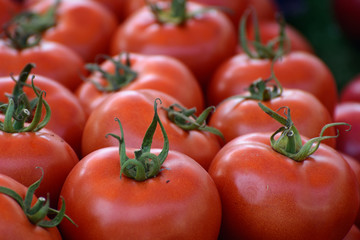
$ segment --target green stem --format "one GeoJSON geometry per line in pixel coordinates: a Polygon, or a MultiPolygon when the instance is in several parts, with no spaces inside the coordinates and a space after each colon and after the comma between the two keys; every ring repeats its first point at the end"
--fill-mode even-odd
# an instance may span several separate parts
{"type": "Polygon", "coordinates": [[[281,107],[286,109],[284,113],[286,118],[282,117],[277,113],[259,102],[259,107],[266,113],[284,126],[281,127],[271,135],[270,140],[271,145],[274,150],[296,161],[300,162],[305,160],[319,148],[321,141],[328,139],[335,138],[339,137],[339,132],[337,129],[337,135],[333,136],[324,136],[325,130],[331,127],[345,125],[349,127],[346,131],[351,130],[351,125],[343,122],[339,122],[327,124],[323,127],[320,133],[319,137],[316,137],[309,140],[304,144],[302,144],[301,136],[291,120],[290,111],[289,107],[281,107]],[[281,134],[278,139],[275,139],[275,136],[280,133],[281,134]]]}
{"type": "Polygon", "coordinates": [[[185,131],[197,130],[200,131],[206,131],[214,134],[220,137],[225,141],[223,134],[217,129],[206,125],[206,120],[211,112],[215,110],[214,106],[207,107],[199,116],[195,116],[196,108],[188,109],[176,103],[169,106],[169,108],[162,108],[167,111],[169,120],[185,131]]]}
{"type": "Polygon", "coordinates": [[[167,135],[165,130],[161,122],[157,112],[157,101],[162,101],[157,98],[154,102],[154,115],[153,119],[144,136],[142,145],[140,149],[135,151],[135,157],[131,160],[126,154],[126,150],[124,138],[124,134],[122,126],[120,121],[117,117],[115,120],[119,124],[121,136],[116,135],[112,133],[107,134],[106,137],[110,135],[115,138],[119,141],[119,147],[120,163],[121,167],[120,176],[124,175],[137,181],[146,181],[144,180],[157,176],[161,170],[161,167],[167,156],[169,151],[169,143],[167,135]],[[150,154],[153,137],[158,124],[159,124],[163,135],[164,141],[163,147],[161,151],[157,156],[151,153],[150,154]]]}
{"type": "Polygon", "coordinates": [[[24,199],[22,199],[20,195],[16,192],[11,189],[1,186],[0,187],[0,193],[4,194],[10,197],[16,201],[20,206],[23,210],[29,221],[33,224],[42,227],[46,228],[55,227],[60,224],[60,223],[64,217],[71,220],[72,223],[74,223],[70,218],[70,217],[65,214],[65,203],[63,199],[63,203],[60,211],[50,208],[49,197],[48,195],[47,201],[44,197],[39,197],[36,203],[32,206],[31,206],[34,194],[34,193],[39,186],[43,178],[44,172],[42,168],[40,168],[42,172],[40,179],[33,183],[28,189],[24,199]],[[55,217],[49,220],[44,219],[50,214],[56,213],[55,217]]]}

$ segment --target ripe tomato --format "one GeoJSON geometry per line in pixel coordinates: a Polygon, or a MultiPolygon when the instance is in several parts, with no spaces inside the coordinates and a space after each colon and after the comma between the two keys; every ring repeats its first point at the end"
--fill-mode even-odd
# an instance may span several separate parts
{"type": "MultiPolygon", "coordinates": [[[[303,34],[290,25],[286,23],[285,29],[287,41],[289,41],[288,46],[290,47],[290,51],[304,51],[309,53],[314,54],[313,48],[310,42],[306,39],[303,34]]],[[[270,43],[268,42],[275,39],[279,36],[280,26],[278,22],[272,18],[273,19],[263,20],[258,22],[258,29],[260,36],[261,43],[263,44],[270,43]]],[[[255,34],[253,24],[249,24],[247,31],[247,36],[252,42],[255,38],[255,34]]],[[[243,49],[239,48],[239,52],[241,53],[243,49]]]]}
{"type": "MultiPolygon", "coordinates": [[[[46,92],[46,100],[49,104],[52,111],[50,120],[46,127],[62,138],[74,149],[77,154],[81,154],[81,138],[86,119],[84,111],[77,97],[68,89],[59,83],[52,79],[44,77],[40,75],[31,75],[30,73],[33,65],[29,64],[24,69],[21,74],[22,78],[26,84],[31,84],[31,77],[35,77],[33,80],[35,86],[46,92]]],[[[0,102],[7,102],[8,97],[4,94],[12,94],[15,84],[13,78],[19,81],[21,77],[17,76],[7,77],[0,77],[0,102]]],[[[23,87],[23,91],[30,101],[37,97],[31,87],[23,87]]]]}
{"type": "Polygon", "coordinates": [[[157,99],[155,99],[153,110],[155,112],[146,132],[140,149],[136,150],[127,147],[127,140],[131,140],[131,136],[125,136],[121,122],[118,118],[121,134],[110,133],[111,136],[118,140],[118,147],[110,147],[97,150],[84,157],[73,169],[68,176],[61,193],[67,201],[68,210],[79,227],[75,228],[64,221],[60,226],[62,234],[66,239],[109,239],[113,238],[130,239],[217,239],[220,227],[221,217],[221,203],[215,184],[205,169],[188,156],[178,152],[169,150],[169,140],[165,129],[157,112],[157,99]],[[160,125],[163,141],[163,149],[152,148],[152,140],[158,124],[160,125]],[[141,226],[141,231],[136,227],[141,226]]]}
{"type": "Polygon", "coordinates": [[[19,74],[24,66],[30,62],[34,63],[37,67],[33,70],[33,74],[41,75],[55,80],[71,90],[75,90],[82,82],[80,75],[83,68],[84,63],[82,59],[70,49],[58,43],[46,41],[41,41],[38,45],[23,49],[17,49],[11,46],[7,40],[0,39],[0,59],[6,59],[6,61],[2,61],[0,68],[0,76],[8,77],[10,73],[19,74]]]}
{"type": "MultiPolygon", "coordinates": [[[[102,103],[92,112],[87,121],[83,132],[82,141],[82,152],[84,156],[95,150],[110,146],[117,146],[118,142],[114,139],[110,138],[105,138],[105,134],[112,133],[119,134],[119,129],[118,125],[114,120],[115,117],[119,118],[122,123],[127,140],[127,147],[136,147],[140,145],[148,125],[151,121],[153,114],[153,103],[156,98],[160,98],[162,102],[162,107],[167,108],[171,105],[175,103],[183,104],[176,99],[165,93],[149,89],[141,89],[137,90],[125,90],[117,93],[108,98],[102,103]]],[[[217,136],[209,132],[194,130],[187,131],[182,129],[176,125],[169,119],[165,110],[162,108],[159,111],[159,116],[169,137],[170,145],[170,149],[184,153],[192,158],[206,169],[210,164],[211,160],[220,148],[220,144],[217,136]]],[[[155,135],[151,146],[160,148],[163,144],[161,133],[159,129],[155,135]]]]}
{"type": "MultiPolygon", "coordinates": [[[[39,240],[58,240],[62,239],[60,233],[56,227],[46,228],[41,227],[30,222],[20,205],[13,199],[2,193],[0,193],[0,204],[1,208],[0,217],[0,225],[1,239],[6,240],[20,239],[39,240]]],[[[6,175],[0,174],[0,186],[8,188],[14,191],[19,194],[22,199],[24,199],[28,188],[22,184],[6,175]]],[[[32,206],[37,200],[35,195],[32,200],[32,206]]]]}
{"type": "MultiPolygon", "coordinates": [[[[217,106],[215,111],[210,118],[209,125],[220,130],[223,134],[227,143],[235,138],[249,133],[260,132],[268,132],[276,128],[280,124],[274,121],[269,121],[269,118],[258,105],[258,100],[239,98],[230,98],[225,100],[217,106]]],[[[332,117],[328,111],[322,103],[310,93],[297,89],[284,89],[280,96],[267,101],[262,101],[263,104],[275,111],[282,107],[286,106],[290,108],[293,121],[303,135],[310,138],[318,136],[321,130],[324,125],[333,122],[332,117]]],[[[335,139],[328,139],[323,142],[335,148],[335,139]]],[[[325,132],[328,135],[336,135],[334,127],[325,132]]],[[[244,93],[244,97],[250,94],[244,93]]]]}
{"type": "MultiPolygon", "coordinates": [[[[352,127],[351,131],[346,134],[340,135],[337,140],[336,149],[360,161],[360,151],[359,147],[360,141],[360,103],[356,102],[344,102],[337,104],[334,114],[334,121],[341,121],[349,123],[352,127]]],[[[339,126],[339,130],[343,127],[339,126]]]]}
{"type": "Polygon", "coordinates": [[[340,96],[340,100],[341,102],[350,101],[360,102],[360,74],[356,76],[355,76],[345,85],[343,89],[341,89],[340,96]]]}
{"type": "Polygon", "coordinates": [[[321,144],[318,149],[303,161],[295,161],[286,156],[274,151],[270,145],[270,133],[254,133],[241,136],[226,144],[218,153],[212,161],[209,171],[217,186],[221,197],[223,217],[220,233],[220,239],[263,239],[265,235],[267,239],[342,239],[351,228],[359,208],[359,191],[355,176],[350,167],[339,153],[332,148],[321,144]]]}
{"type": "MultiPolygon", "coordinates": [[[[84,59],[84,61],[93,61],[96,55],[102,53],[108,53],[108,47],[110,39],[117,25],[117,21],[113,13],[95,1],[89,1],[79,0],[75,1],[67,0],[62,0],[56,9],[55,16],[55,25],[44,31],[42,35],[44,40],[58,42],[68,47],[84,59]]],[[[43,14],[53,6],[57,0],[47,0],[45,1],[39,1],[27,8],[27,11],[32,11],[36,13],[43,14]]]]}
{"type": "MultiPolygon", "coordinates": [[[[223,61],[231,56],[235,53],[237,40],[236,32],[231,22],[221,11],[214,9],[205,9],[204,6],[190,1],[183,1],[185,5],[183,11],[173,12],[180,15],[173,18],[161,20],[159,21],[149,6],[144,6],[134,13],[121,24],[115,32],[112,40],[110,52],[113,56],[123,51],[147,54],[159,54],[168,55],[176,58],[183,62],[191,69],[201,84],[205,86],[212,74],[214,69],[223,61]]],[[[164,2],[157,2],[157,8],[163,13],[170,10],[170,3],[164,2]]],[[[158,17],[167,15],[159,13],[158,17]]]]}
{"type": "Polygon", "coordinates": [[[103,73],[99,71],[95,71],[88,77],[89,81],[85,82],[77,89],[76,94],[82,105],[88,116],[104,99],[117,92],[124,90],[149,89],[153,89],[167,93],[177,99],[188,107],[196,107],[198,111],[202,111],[204,107],[204,98],[202,90],[196,79],[187,67],[183,63],[172,57],[163,55],[148,55],[129,53],[120,55],[122,57],[116,56],[107,58],[99,66],[102,71],[111,76],[106,80],[103,73]],[[92,82],[102,85],[104,87],[110,87],[110,89],[98,89],[92,82]],[[111,81],[117,81],[111,89],[111,81]],[[131,78],[133,79],[123,86],[119,85],[125,83],[131,78]],[[124,72],[124,67],[130,69],[124,72]]]}
{"type": "Polygon", "coordinates": [[[125,14],[126,5],[135,0],[130,1],[126,0],[93,0],[95,1],[102,4],[103,5],[110,11],[113,13],[118,20],[120,22],[121,22],[127,17],[125,14]]]}
{"type": "MultiPolygon", "coordinates": [[[[285,55],[274,63],[274,73],[284,88],[299,89],[310,92],[321,101],[332,116],[334,109],[337,102],[338,94],[335,80],[330,70],[323,62],[323,61],[314,55],[305,52],[295,51],[285,55]]],[[[253,59],[245,54],[238,54],[223,63],[216,71],[209,85],[207,92],[207,98],[210,105],[216,105],[223,100],[234,95],[242,94],[246,91],[248,86],[254,81],[259,78],[266,79],[271,75],[271,67],[272,61],[268,59],[253,59]]]]}

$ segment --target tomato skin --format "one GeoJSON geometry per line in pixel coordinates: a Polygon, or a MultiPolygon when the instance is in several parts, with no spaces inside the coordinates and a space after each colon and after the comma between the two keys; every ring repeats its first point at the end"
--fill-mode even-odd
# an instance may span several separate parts
{"type": "Polygon", "coordinates": [[[8,77],[10,72],[16,75],[20,73],[25,65],[29,63],[33,63],[37,66],[33,69],[32,73],[41,75],[53,79],[73,91],[82,83],[81,74],[86,74],[83,70],[84,61],[78,55],[68,48],[58,43],[46,41],[41,41],[39,45],[29,48],[21,50],[17,50],[8,45],[6,41],[0,39],[0,59],[6,59],[6,61],[2,61],[0,68],[0,77],[8,77]]]}
{"type": "Polygon", "coordinates": [[[3,33],[3,26],[16,14],[20,11],[20,4],[18,4],[14,1],[10,0],[0,0],[0,33],[3,33]]]}
{"type": "MultiPolygon", "coordinates": [[[[352,126],[350,131],[340,135],[337,140],[336,149],[346,154],[351,156],[360,161],[360,151],[359,147],[360,141],[360,103],[356,102],[342,102],[337,105],[335,109],[334,118],[335,121],[341,121],[346,122],[352,126]]],[[[339,129],[343,129],[341,126],[339,129]]]]}
{"type": "MultiPolygon", "coordinates": [[[[314,55],[304,52],[296,51],[298,52],[291,52],[274,63],[274,74],[284,88],[300,89],[311,93],[319,99],[325,106],[332,115],[337,102],[338,96],[335,79],[330,70],[319,58],[314,55]]],[[[216,105],[221,101],[233,95],[243,94],[251,83],[259,78],[266,79],[271,76],[271,61],[266,59],[251,59],[245,54],[238,54],[225,62],[217,69],[209,85],[207,92],[207,100],[210,105],[216,105]]]]}
{"type": "MultiPolygon", "coordinates": [[[[177,58],[188,66],[202,85],[205,86],[209,80],[215,68],[223,61],[233,55],[236,51],[237,39],[236,32],[231,22],[222,12],[215,10],[206,11],[194,18],[188,19],[184,25],[179,26],[169,23],[163,24],[159,24],[148,6],[141,8],[130,16],[118,27],[113,36],[110,48],[110,52],[113,56],[123,51],[134,52],[145,54],[159,54],[168,55],[177,58]]],[[[204,10],[204,6],[193,2],[187,2],[187,10],[191,12],[204,10]]]]}
{"type": "Polygon", "coordinates": [[[351,101],[360,102],[360,74],[358,74],[349,81],[340,92],[340,101],[342,102],[351,101]]]}
{"type": "MultiPolygon", "coordinates": [[[[45,100],[47,101],[52,111],[50,120],[46,126],[46,128],[52,131],[66,141],[74,150],[77,154],[81,154],[81,138],[86,119],[85,113],[77,97],[68,89],[59,83],[52,79],[44,77],[36,74],[33,80],[36,87],[46,92],[45,100]]],[[[8,100],[4,93],[11,93],[15,84],[11,77],[0,77],[0,102],[7,102],[8,100]]],[[[32,88],[24,87],[23,89],[30,100],[35,98],[36,96],[32,88]]],[[[30,76],[26,83],[31,84],[30,76]]],[[[13,76],[17,79],[18,79],[18,76],[13,76]]]]}
{"type": "MultiPolygon", "coordinates": [[[[66,200],[67,211],[78,225],[76,228],[65,219],[60,225],[60,230],[65,239],[146,239],[217,239],[221,220],[221,205],[218,193],[213,181],[204,169],[193,160],[187,156],[177,152],[170,151],[163,165],[163,170],[155,177],[141,182],[137,182],[124,176],[120,177],[120,161],[117,147],[110,147],[95,151],[83,158],[74,168],[69,175],[64,184],[61,194],[66,200]]],[[[133,157],[132,153],[128,148],[127,153],[129,157],[133,157]]],[[[159,154],[161,150],[155,149],[154,153],[159,154]]]]}
{"type": "MultiPolygon", "coordinates": [[[[101,54],[108,53],[108,47],[110,39],[117,25],[117,20],[113,14],[101,4],[94,1],[74,0],[62,0],[59,5],[56,16],[57,22],[56,26],[53,27],[44,32],[43,37],[44,40],[58,42],[68,47],[82,57],[85,62],[93,61],[96,55],[101,54]]],[[[45,1],[40,1],[32,5],[29,10],[42,13],[55,3],[55,0],[47,0],[45,1]]]]}
{"type": "MultiPolygon", "coordinates": [[[[149,89],[153,89],[167,93],[177,99],[189,108],[196,107],[198,111],[202,111],[204,107],[204,98],[202,90],[196,79],[187,67],[183,63],[176,59],[165,55],[149,55],[130,53],[129,57],[131,69],[137,73],[137,77],[129,84],[118,91],[126,90],[149,89]]],[[[80,85],[76,92],[76,94],[82,105],[88,116],[104,99],[115,93],[100,92],[91,82],[87,81],[80,85]]],[[[115,70],[114,64],[110,60],[105,60],[100,66],[105,71],[113,74],[115,70]]],[[[99,72],[89,75],[87,79],[103,84],[105,80],[104,80],[99,72]]],[[[114,56],[113,59],[118,60],[120,56],[114,56]]],[[[122,62],[123,64],[125,61],[124,56],[122,62]]]]}
{"type": "Polygon", "coordinates": [[[127,16],[125,15],[126,13],[126,5],[134,1],[122,0],[94,0],[97,2],[101,4],[114,14],[118,21],[118,22],[122,22],[127,16]]]}
{"type": "MultiPolygon", "coordinates": [[[[289,42],[287,46],[290,46],[290,51],[304,51],[313,54],[315,53],[313,48],[310,42],[306,39],[304,35],[292,26],[288,24],[285,27],[285,32],[289,42]]],[[[276,39],[279,35],[280,27],[278,22],[274,18],[267,20],[263,20],[258,23],[259,30],[261,41],[261,43],[265,45],[271,41],[271,40],[276,39]]],[[[249,24],[247,31],[247,35],[250,41],[254,41],[254,25],[249,24]]],[[[239,48],[239,53],[243,52],[241,48],[239,48]]]]}
{"type": "MultiPolygon", "coordinates": [[[[106,133],[114,133],[120,136],[120,129],[117,122],[113,120],[115,117],[119,118],[122,124],[126,138],[126,146],[135,148],[141,145],[146,131],[153,118],[153,104],[155,99],[159,97],[162,102],[161,106],[158,111],[159,116],[169,138],[170,149],[184,153],[194,159],[202,166],[207,169],[212,159],[220,148],[220,144],[217,136],[208,132],[203,132],[195,130],[186,131],[177,126],[168,119],[166,111],[162,107],[168,108],[171,104],[178,103],[183,104],[176,99],[164,93],[155,90],[147,89],[131,90],[118,92],[107,99],[92,112],[87,121],[83,132],[82,141],[82,154],[85,156],[95,150],[105,147],[114,146],[118,146],[118,141],[112,137],[105,138],[106,133]]],[[[155,133],[151,146],[161,148],[163,145],[163,137],[159,128],[158,128],[155,133]]]]}
{"type": "Polygon", "coordinates": [[[50,203],[52,206],[57,204],[62,185],[67,175],[74,166],[78,162],[78,158],[73,149],[63,139],[47,130],[43,129],[38,132],[12,133],[8,133],[0,131],[0,173],[7,175],[13,178],[26,186],[29,186],[40,178],[41,172],[35,167],[41,167],[44,171],[44,177],[40,186],[35,193],[38,196],[42,196],[46,197],[50,192],[50,203]]]}
{"type": "MultiPolygon", "coordinates": [[[[222,132],[225,138],[226,142],[228,142],[235,138],[249,133],[274,131],[281,127],[281,124],[269,117],[258,105],[258,100],[246,100],[242,98],[236,99],[228,99],[219,104],[209,120],[209,125],[218,129],[222,132]]],[[[282,95],[269,101],[262,101],[263,104],[275,111],[282,107],[286,106],[291,109],[291,118],[300,133],[309,138],[318,137],[324,125],[333,122],[332,116],[321,102],[310,93],[297,89],[284,89],[282,95]]],[[[336,136],[335,128],[331,128],[325,131],[325,135],[336,136]]],[[[335,147],[336,139],[329,139],[323,141],[330,146],[335,147]]],[[[280,114],[282,114],[280,109],[280,114]]]]}
{"type": "Polygon", "coordinates": [[[251,7],[255,9],[257,16],[259,20],[266,20],[273,19],[278,11],[277,1],[275,0],[247,0],[249,1],[248,5],[250,5],[247,7],[251,7]]]}
{"type": "Polygon", "coordinates": [[[317,151],[302,162],[296,162],[276,152],[271,148],[269,140],[271,133],[255,133],[238,137],[224,146],[215,157],[209,169],[209,173],[215,181],[221,196],[223,217],[220,233],[220,239],[307,239],[342,239],[350,229],[356,216],[359,206],[359,191],[355,176],[350,167],[338,152],[332,148],[322,144],[317,151]]]}
{"type": "MultiPolygon", "coordinates": [[[[35,240],[51,240],[62,239],[58,230],[56,227],[50,228],[43,228],[32,224],[27,218],[19,204],[13,199],[9,197],[4,194],[0,193],[0,204],[1,208],[0,217],[0,225],[1,239],[4,240],[22,239],[35,240]]],[[[0,174],[0,186],[2,186],[13,190],[16,192],[24,199],[27,191],[27,187],[10,177],[2,174],[0,174]]],[[[33,205],[37,199],[35,195],[33,198],[33,205]]]]}
{"type": "Polygon", "coordinates": [[[356,240],[360,239],[360,232],[359,228],[354,225],[353,225],[349,232],[345,237],[345,238],[342,239],[344,240],[356,240]]]}

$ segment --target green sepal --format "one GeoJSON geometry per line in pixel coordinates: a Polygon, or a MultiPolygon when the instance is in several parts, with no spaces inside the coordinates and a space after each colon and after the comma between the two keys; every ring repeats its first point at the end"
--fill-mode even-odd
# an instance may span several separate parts
{"type": "Polygon", "coordinates": [[[284,115],[285,113],[286,119],[271,109],[259,102],[258,104],[261,109],[270,116],[284,126],[281,127],[271,135],[270,140],[271,145],[274,150],[298,162],[304,161],[319,148],[321,141],[328,139],[335,138],[339,137],[339,132],[337,128],[337,134],[334,136],[324,136],[325,130],[331,127],[345,125],[350,128],[345,131],[351,131],[351,125],[347,123],[342,122],[330,123],[325,125],[322,129],[319,136],[308,140],[304,145],[302,142],[301,135],[297,129],[294,125],[291,119],[290,110],[288,107],[283,107],[278,110],[285,109],[284,115]],[[281,135],[275,140],[275,136],[280,133],[281,135]]]}
{"type": "Polygon", "coordinates": [[[188,109],[176,103],[171,105],[167,108],[163,108],[168,114],[168,119],[185,131],[197,130],[202,131],[206,131],[214,134],[222,138],[223,141],[225,141],[223,134],[218,129],[211,127],[206,124],[206,120],[211,112],[215,110],[215,106],[209,106],[198,116],[195,115],[196,111],[196,108],[192,108],[188,109]]]}
{"type": "Polygon", "coordinates": [[[0,187],[0,193],[4,194],[14,199],[20,206],[24,212],[30,222],[35,225],[45,228],[57,227],[65,216],[68,219],[74,224],[76,225],[70,217],[65,214],[65,200],[61,197],[63,205],[59,211],[50,207],[49,193],[46,200],[44,197],[39,197],[36,203],[32,206],[33,197],[35,192],[38,188],[43,178],[44,172],[42,168],[38,167],[42,172],[42,174],[39,180],[38,180],[28,187],[28,189],[24,199],[22,199],[20,195],[11,189],[1,186],[0,187]],[[45,219],[48,215],[56,213],[56,216],[49,220],[45,219]]]}
{"type": "Polygon", "coordinates": [[[107,134],[106,137],[111,136],[115,138],[119,141],[119,150],[121,170],[120,171],[120,179],[122,175],[124,175],[137,181],[144,181],[147,179],[155,177],[161,171],[161,167],[167,156],[169,151],[169,141],[165,130],[161,122],[157,112],[157,101],[161,101],[158,97],[154,102],[154,115],[153,119],[144,136],[141,148],[134,152],[135,157],[131,160],[126,154],[126,150],[122,125],[119,119],[115,118],[119,125],[120,129],[121,136],[111,133],[107,134]],[[163,135],[164,141],[163,147],[159,155],[157,155],[150,153],[151,149],[152,141],[154,134],[158,124],[159,124],[163,135]]]}

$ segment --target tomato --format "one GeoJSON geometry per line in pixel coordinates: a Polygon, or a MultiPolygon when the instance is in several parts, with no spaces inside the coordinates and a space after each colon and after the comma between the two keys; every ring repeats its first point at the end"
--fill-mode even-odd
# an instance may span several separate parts
{"type": "Polygon", "coordinates": [[[20,6],[15,1],[9,0],[0,0],[0,33],[2,33],[4,24],[6,24],[16,13],[20,11],[20,6]]]}
{"type": "Polygon", "coordinates": [[[360,74],[359,74],[350,79],[350,80],[343,88],[340,92],[340,100],[341,102],[350,101],[360,102],[360,74]]]}
{"type": "MultiPolygon", "coordinates": [[[[121,91],[108,98],[102,103],[92,112],[87,121],[83,132],[82,141],[82,152],[84,156],[95,150],[106,147],[119,145],[117,141],[111,138],[104,138],[107,133],[119,133],[119,129],[117,123],[113,121],[115,117],[119,118],[122,123],[127,140],[127,147],[136,147],[140,145],[148,125],[152,118],[153,106],[154,99],[160,98],[163,103],[162,107],[159,111],[160,118],[164,125],[170,141],[170,149],[184,153],[192,158],[205,168],[209,166],[212,159],[220,148],[220,143],[216,135],[209,132],[194,130],[187,131],[180,128],[169,119],[167,112],[162,108],[167,108],[172,104],[177,103],[183,106],[181,102],[165,93],[149,89],[141,89],[137,90],[127,90],[121,91]]],[[[154,148],[163,146],[161,132],[157,131],[152,142],[154,148]]]]}
{"type": "MultiPolygon", "coordinates": [[[[236,138],[225,145],[214,158],[208,172],[215,181],[221,197],[223,218],[219,239],[265,239],[290,239],[342,239],[351,228],[359,208],[359,190],[355,176],[350,167],[339,153],[332,148],[322,144],[311,155],[305,154],[305,159],[301,158],[296,161],[274,150],[270,143],[271,133],[253,133],[236,138]]],[[[288,131],[289,135],[281,135],[285,141],[291,141],[285,136],[294,137],[294,131],[288,131]]],[[[306,139],[300,135],[296,135],[305,143],[306,139]]],[[[301,156],[300,151],[295,153],[297,157],[301,156]]],[[[283,145],[284,149],[290,145],[283,145]]]]}
{"type": "MultiPolygon", "coordinates": [[[[295,51],[283,56],[274,63],[274,73],[284,88],[299,89],[309,92],[320,100],[332,115],[336,104],[338,96],[336,84],[334,77],[329,68],[325,65],[323,61],[314,55],[305,52],[295,51]]],[[[216,71],[209,85],[207,92],[207,100],[210,105],[216,105],[223,100],[234,95],[242,94],[246,91],[248,86],[254,81],[259,78],[266,79],[271,75],[271,67],[272,61],[269,59],[264,59],[250,58],[247,54],[243,53],[235,56],[224,62],[216,71]]]]}
{"type": "MultiPolygon", "coordinates": [[[[360,161],[346,154],[341,153],[343,154],[342,155],[347,162],[350,166],[354,172],[359,184],[359,188],[360,186],[360,161]]],[[[360,208],[356,219],[355,223],[356,227],[359,227],[360,225],[360,208]]]]}
{"type": "Polygon", "coordinates": [[[157,113],[156,99],[154,106],[155,114],[146,133],[140,149],[136,150],[127,147],[128,140],[131,141],[131,136],[125,134],[119,120],[121,134],[117,136],[111,133],[114,138],[119,140],[120,147],[110,147],[97,150],[84,157],[72,170],[65,182],[61,194],[67,200],[67,209],[77,224],[77,228],[64,221],[60,224],[60,229],[64,238],[69,239],[190,239],[217,239],[220,227],[221,217],[221,202],[214,182],[206,171],[197,163],[187,155],[174,151],[169,150],[169,140],[166,132],[157,113]],[[153,138],[158,122],[163,136],[163,149],[151,148],[153,138]]]}
{"type": "Polygon", "coordinates": [[[336,149],[360,161],[360,151],[359,147],[360,141],[360,134],[359,136],[360,130],[360,103],[354,102],[342,102],[337,105],[335,109],[334,116],[334,121],[344,121],[350,124],[353,127],[349,133],[340,136],[337,140],[336,149]]]}
{"type": "Polygon", "coordinates": [[[101,102],[105,99],[116,92],[124,90],[149,89],[153,89],[167,93],[177,99],[188,107],[196,107],[199,112],[204,108],[204,98],[202,90],[196,79],[187,67],[181,62],[174,58],[163,55],[147,55],[131,53],[127,53],[120,56],[108,57],[99,66],[101,70],[106,72],[106,75],[112,75],[106,79],[101,71],[95,71],[86,78],[90,81],[84,82],[77,90],[76,94],[88,116],[101,102]],[[100,84],[105,86],[99,89],[93,82],[100,84]],[[111,81],[116,81],[117,85],[111,86],[111,81]],[[131,68],[125,73],[123,67],[131,68]],[[124,85],[128,80],[129,82],[124,85]]]}
{"type": "MultiPolygon", "coordinates": [[[[230,98],[225,100],[218,105],[215,111],[210,118],[209,125],[220,130],[223,133],[226,143],[235,138],[249,133],[260,132],[268,132],[280,125],[274,121],[269,121],[269,117],[262,110],[258,105],[258,100],[246,99],[239,96],[238,98],[230,98]]],[[[328,111],[322,103],[310,93],[297,89],[284,89],[280,96],[267,101],[262,101],[263,104],[275,111],[284,106],[288,106],[291,110],[292,120],[304,136],[311,138],[318,136],[323,126],[328,123],[332,122],[332,117],[328,111]]],[[[335,138],[323,141],[330,146],[335,147],[335,138]]],[[[327,132],[327,135],[336,135],[334,127],[327,132]]],[[[250,94],[244,93],[244,97],[250,94]]]]}
{"type": "Polygon", "coordinates": [[[84,63],[82,59],[70,49],[58,43],[46,41],[41,41],[38,45],[20,50],[13,47],[5,40],[0,40],[0,59],[6,59],[6,61],[2,61],[0,68],[0,76],[8,77],[10,73],[19,74],[24,66],[30,62],[34,63],[37,67],[33,70],[33,74],[41,75],[55,80],[71,90],[75,90],[82,82],[80,75],[83,68],[84,63]]]}
{"type": "Polygon", "coordinates": [[[50,192],[50,201],[52,206],[56,205],[59,198],[59,194],[63,183],[67,175],[79,159],[70,145],[57,135],[50,131],[44,128],[49,121],[50,113],[49,105],[44,99],[44,93],[37,90],[35,85],[33,89],[37,96],[36,107],[35,113],[31,116],[30,112],[24,99],[20,97],[15,98],[11,95],[7,104],[2,104],[1,110],[5,112],[4,121],[1,121],[0,128],[0,149],[1,153],[0,160],[0,173],[5,174],[25,185],[30,185],[38,179],[36,171],[36,167],[42,168],[44,172],[44,181],[36,192],[37,196],[45,196],[50,192]],[[41,119],[43,105],[46,111],[45,117],[41,119]],[[26,120],[32,116],[32,121],[26,124],[26,120]]]}
{"type": "Polygon", "coordinates": [[[97,2],[103,5],[110,11],[115,15],[119,22],[121,22],[127,17],[125,14],[125,9],[127,4],[134,1],[122,0],[94,0],[97,2]]]}
{"type": "Polygon", "coordinates": [[[342,239],[344,240],[356,240],[360,239],[360,232],[359,228],[354,225],[353,225],[349,232],[345,237],[345,238],[342,239]]]}
{"type": "MultiPolygon", "coordinates": [[[[287,41],[289,41],[288,46],[290,47],[290,51],[304,51],[313,54],[315,53],[313,48],[311,44],[305,36],[300,32],[292,26],[286,23],[285,29],[287,41]]],[[[258,26],[261,42],[263,45],[274,39],[279,35],[280,27],[278,22],[273,18],[271,19],[259,21],[258,26]]],[[[254,40],[254,28],[251,24],[248,28],[247,33],[249,40],[254,40]]],[[[243,52],[240,48],[238,52],[243,52]]]]}
{"type": "Polygon", "coordinates": [[[254,8],[255,10],[259,20],[262,20],[273,19],[278,11],[278,7],[277,2],[276,0],[247,0],[249,1],[248,6],[250,8],[254,8]]]}
{"type": "MultiPolygon", "coordinates": [[[[62,239],[58,230],[56,227],[46,228],[31,223],[25,214],[23,209],[21,207],[15,200],[4,194],[0,192],[0,203],[1,209],[0,216],[0,225],[1,239],[6,240],[21,239],[38,240],[49,240],[62,239]]],[[[28,189],[27,187],[10,177],[2,174],[0,174],[0,186],[8,188],[18,193],[21,198],[24,199],[28,189]]],[[[36,196],[34,196],[31,203],[35,204],[37,200],[36,196]]]]}
{"type": "MultiPolygon", "coordinates": [[[[64,139],[79,155],[81,152],[81,138],[86,119],[84,111],[77,97],[68,89],[59,83],[52,79],[44,77],[40,75],[31,75],[32,65],[28,64],[21,73],[22,78],[27,84],[31,84],[30,78],[35,77],[33,81],[35,85],[46,92],[46,99],[52,109],[50,121],[45,127],[64,139]]],[[[13,78],[20,81],[20,76],[13,76],[11,77],[0,77],[0,102],[6,102],[8,97],[4,94],[12,93],[15,85],[13,78]]],[[[36,97],[36,96],[31,87],[24,87],[23,90],[30,101],[36,97]]]]}
{"type": "MultiPolygon", "coordinates": [[[[84,59],[84,61],[93,61],[96,55],[102,53],[108,53],[108,45],[111,37],[116,27],[117,23],[115,16],[101,4],[94,1],[90,1],[78,0],[76,1],[62,0],[56,9],[55,14],[55,25],[49,28],[43,32],[43,39],[49,41],[54,41],[62,44],[68,47],[84,59]]],[[[27,8],[27,11],[32,11],[36,13],[44,14],[51,7],[55,4],[56,0],[48,0],[44,1],[40,1],[27,8]]]]}
{"type": "Polygon", "coordinates": [[[202,85],[205,86],[212,74],[214,69],[224,60],[235,54],[237,37],[236,32],[231,22],[221,11],[214,9],[205,9],[204,6],[190,1],[180,1],[184,4],[182,10],[173,11],[175,16],[166,18],[166,11],[170,11],[169,3],[163,2],[157,2],[156,5],[159,10],[158,16],[154,14],[149,6],[144,6],[127,18],[118,28],[115,32],[111,42],[110,52],[113,56],[123,51],[146,54],[157,54],[168,55],[177,58],[188,66],[202,85]],[[160,20],[156,18],[165,18],[160,20]],[[179,16],[175,15],[177,12],[179,16]]]}

